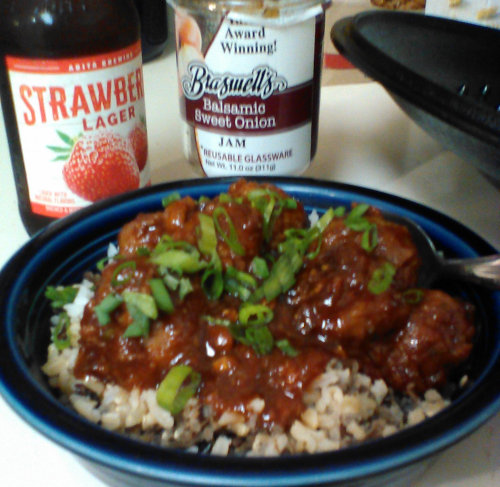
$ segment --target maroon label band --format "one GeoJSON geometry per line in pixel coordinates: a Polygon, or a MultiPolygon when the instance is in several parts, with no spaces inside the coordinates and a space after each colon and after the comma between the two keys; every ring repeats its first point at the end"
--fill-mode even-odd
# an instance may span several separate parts
{"type": "Polygon", "coordinates": [[[313,109],[313,81],[288,89],[280,93],[274,94],[266,99],[255,96],[229,96],[221,100],[216,95],[206,94],[197,100],[191,100],[181,97],[181,115],[187,122],[196,126],[211,129],[223,130],[229,132],[239,132],[260,133],[288,129],[302,125],[312,119],[313,109]]]}

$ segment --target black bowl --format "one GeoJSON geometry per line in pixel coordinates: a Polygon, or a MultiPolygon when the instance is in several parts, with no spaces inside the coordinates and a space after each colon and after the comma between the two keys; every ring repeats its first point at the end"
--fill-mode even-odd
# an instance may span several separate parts
{"type": "MultiPolygon", "coordinates": [[[[500,409],[498,382],[500,370],[500,294],[467,285],[453,284],[453,290],[473,303],[477,310],[477,331],[474,351],[463,372],[470,377],[469,385],[456,394],[450,407],[420,424],[383,439],[371,441],[331,453],[273,458],[214,457],[150,445],[101,428],[89,422],[59,402],[40,369],[45,360],[50,337],[49,326],[50,307],[43,296],[46,285],[79,282],[84,272],[89,269],[106,253],[109,241],[114,241],[121,226],[139,213],[161,210],[161,198],[174,191],[197,198],[203,195],[211,197],[226,191],[232,179],[204,179],[165,184],[130,193],[89,207],[51,225],[32,239],[15,254],[0,273],[0,391],[7,402],[24,420],[52,440],[78,455],[96,475],[113,485],[128,486],[187,486],[266,487],[315,485],[320,486],[404,486],[421,473],[434,455],[472,432],[500,409]]],[[[485,241],[460,224],[426,207],[372,190],[347,185],[292,178],[273,178],[272,182],[303,201],[307,210],[317,209],[322,211],[331,206],[348,204],[353,201],[369,203],[389,212],[412,218],[428,232],[442,251],[451,256],[472,257],[495,252],[485,241]]]]}
{"type": "Polygon", "coordinates": [[[331,31],[331,38],[340,53],[370,77],[381,83],[400,106],[411,118],[446,147],[464,159],[473,163],[496,183],[500,183],[500,64],[498,60],[498,48],[500,44],[500,30],[448,19],[414,13],[383,11],[367,11],[352,17],[343,18],[335,23],[331,31]]]}

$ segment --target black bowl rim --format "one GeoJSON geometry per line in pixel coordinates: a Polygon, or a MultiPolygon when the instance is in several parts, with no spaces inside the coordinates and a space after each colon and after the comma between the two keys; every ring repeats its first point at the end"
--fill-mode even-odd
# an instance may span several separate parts
{"type": "Polygon", "coordinates": [[[369,76],[380,83],[389,91],[451,125],[472,135],[490,145],[500,148],[500,140],[498,136],[500,116],[492,110],[483,109],[473,102],[433,82],[403,65],[368,41],[359,30],[363,22],[376,21],[381,18],[388,18],[398,22],[418,23],[423,26],[436,26],[445,30],[469,35],[500,38],[500,32],[492,28],[451,19],[411,12],[393,11],[365,11],[352,16],[343,18],[335,22],[330,32],[331,40],[340,53],[369,76]]]}
{"type": "MultiPolygon", "coordinates": [[[[318,484],[364,478],[406,466],[430,456],[455,443],[472,432],[500,410],[500,392],[483,381],[474,388],[474,394],[466,395],[450,408],[452,412],[445,416],[441,413],[415,428],[409,428],[389,437],[334,452],[299,456],[295,463],[293,457],[263,458],[216,457],[192,454],[173,449],[160,448],[138,442],[91,424],[64,406],[40,387],[30,375],[19,354],[9,324],[3,323],[0,332],[0,392],[8,404],[30,425],[53,441],[95,464],[137,476],[197,485],[237,485],[241,482],[249,486],[266,486],[318,484]],[[448,426],[443,433],[435,437],[445,418],[448,426]]],[[[169,182],[118,196],[86,208],[52,224],[37,234],[17,252],[0,272],[0,311],[5,309],[6,296],[13,292],[2,278],[10,271],[20,271],[25,265],[26,259],[44,246],[80,227],[91,224],[94,215],[137,202],[145,202],[147,198],[156,197],[159,202],[162,195],[174,191],[190,192],[210,187],[217,193],[239,178],[226,177],[169,182]]],[[[301,191],[305,194],[319,192],[352,194],[354,200],[376,201],[429,219],[463,239],[479,253],[495,253],[493,247],[462,224],[432,209],[400,197],[353,185],[302,178],[285,177],[253,178],[247,180],[267,181],[280,185],[283,189],[301,191]]],[[[489,380],[500,371],[500,346],[486,374],[489,380]]],[[[500,293],[494,293],[496,305],[500,309],[500,293]]],[[[0,319],[5,321],[3,312],[0,319]]]]}

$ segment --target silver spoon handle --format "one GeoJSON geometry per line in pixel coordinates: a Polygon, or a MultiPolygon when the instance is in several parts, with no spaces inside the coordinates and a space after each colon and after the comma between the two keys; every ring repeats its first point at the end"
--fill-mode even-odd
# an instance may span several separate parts
{"type": "Polygon", "coordinates": [[[500,254],[477,258],[461,259],[447,259],[442,262],[443,267],[442,269],[444,273],[449,276],[455,276],[494,289],[500,289],[500,254]]]}

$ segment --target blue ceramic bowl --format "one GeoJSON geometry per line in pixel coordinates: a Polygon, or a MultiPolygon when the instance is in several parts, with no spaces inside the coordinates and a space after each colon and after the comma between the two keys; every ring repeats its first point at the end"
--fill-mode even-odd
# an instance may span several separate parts
{"type": "MultiPolygon", "coordinates": [[[[45,362],[49,336],[49,307],[44,298],[44,290],[48,284],[80,282],[84,271],[91,269],[105,253],[109,242],[114,240],[120,227],[139,213],[160,210],[163,196],[173,191],[196,198],[203,195],[212,196],[226,191],[232,179],[203,179],[159,185],[94,205],[53,224],[37,235],[16,253],[0,273],[0,391],[8,403],[24,420],[52,440],[78,455],[94,473],[110,484],[124,486],[225,486],[229,487],[328,486],[406,486],[424,470],[432,456],[468,435],[500,409],[498,382],[500,370],[500,293],[487,292],[474,286],[442,283],[475,304],[477,311],[477,331],[474,352],[462,371],[470,376],[469,386],[454,395],[452,405],[431,419],[384,439],[374,440],[336,452],[276,458],[221,458],[152,446],[103,429],[88,422],[58,401],[39,368],[45,362]]],[[[383,210],[410,217],[426,229],[441,250],[450,256],[471,257],[495,252],[487,243],[462,225],[426,207],[375,191],[346,185],[293,178],[276,178],[271,181],[303,201],[308,210],[325,208],[354,201],[376,205],[383,210]]]]}

